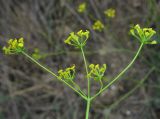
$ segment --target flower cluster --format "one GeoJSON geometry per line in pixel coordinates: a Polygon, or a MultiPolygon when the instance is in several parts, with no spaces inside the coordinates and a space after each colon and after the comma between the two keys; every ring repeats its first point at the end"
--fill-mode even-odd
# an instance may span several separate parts
{"type": "Polygon", "coordinates": [[[102,31],[104,28],[104,24],[99,20],[97,20],[92,26],[93,29],[95,30],[102,31]]]}
{"type": "Polygon", "coordinates": [[[88,75],[88,78],[92,78],[96,81],[98,81],[102,79],[106,70],[106,64],[102,64],[104,65],[101,67],[99,67],[99,64],[95,65],[93,64],[91,64],[89,65],[90,71],[88,75]]]}
{"type": "Polygon", "coordinates": [[[132,35],[136,38],[142,43],[147,44],[156,44],[158,43],[154,40],[151,40],[152,36],[156,34],[156,30],[155,32],[152,28],[142,28],[138,25],[140,24],[135,25],[133,28],[130,29],[131,36],[132,35]]]}
{"type": "Polygon", "coordinates": [[[86,45],[86,41],[88,40],[89,36],[89,31],[85,30],[87,31],[84,31],[80,30],[80,31],[76,33],[72,32],[71,32],[69,37],[64,41],[65,43],[76,47],[76,48],[80,48],[86,45]]]}
{"type": "Polygon", "coordinates": [[[82,13],[86,11],[86,3],[84,2],[82,3],[78,6],[77,11],[80,13],[82,13]]]}
{"type": "Polygon", "coordinates": [[[111,8],[106,10],[105,9],[104,13],[107,17],[112,18],[116,17],[115,16],[115,12],[116,13],[115,9],[111,8]]]}
{"type": "Polygon", "coordinates": [[[18,38],[20,39],[11,39],[7,42],[8,44],[7,45],[9,46],[5,46],[4,45],[3,50],[5,54],[9,54],[22,53],[20,52],[24,51],[24,39],[22,38],[18,38]]]}
{"type": "Polygon", "coordinates": [[[32,52],[32,57],[37,60],[41,59],[42,58],[42,54],[41,56],[40,52],[38,48],[35,48],[33,54],[32,52]]]}
{"type": "Polygon", "coordinates": [[[75,65],[71,66],[73,67],[66,68],[63,72],[63,70],[59,70],[58,72],[59,76],[58,74],[59,79],[62,79],[68,81],[72,81],[75,77],[75,65]]]}

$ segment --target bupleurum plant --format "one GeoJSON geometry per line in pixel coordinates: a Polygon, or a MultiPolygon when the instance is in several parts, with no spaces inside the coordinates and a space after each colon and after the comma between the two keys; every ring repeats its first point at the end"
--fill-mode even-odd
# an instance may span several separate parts
{"type": "Polygon", "coordinates": [[[101,66],[98,64],[92,64],[88,65],[86,59],[85,55],[84,48],[89,37],[90,33],[88,30],[84,31],[80,30],[80,31],[76,33],[74,32],[70,33],[69,37],[64,41],[67,44],[73,46],[81,51],[82,56],[84,61],[84,65],[86,73],[86,75],[85,77],[87,81],[87,92],[84,92],[80,87],[75,81],[76,73],[76,66],[74,65],[65,69],[61,69],[56,73],[52,72],[52,71],[41,64],[35,59],[27,53],[24,47],[24,43],[23,38],[17,39],[11,39],[8,41],[8,45],[4,47],[3,48],[4,53],[8,55],[9,54],[21,54],[25,56],[33,62],[52,75],[72,89],[74,91],[85,100],[87,104],[86,109],[85,119],[89,119],[89,115],[91,104],[91,103],[97,96],[101,94],[106,90],[122,76],[131,66],[135,61],[139,55],[141,53],[140,52],[145,44],[156,44],[158,43],[154,40],[152,40],[153,35],[157,34],[156,33],[152,28],[142,28],[138,25],[136,25],[130,29],[130,34],[140,41],[140,45],[135,55],[129,64],[116,76],[108,84],[104,85],[102,79],[103,81],[104,74],[106,70],[106,64],[104,64],[101,66]],[[93,95],[91,95],[91,81],[96,81],[100,82],[101,86],[98,92],[93,95]],[[95,80],[90,80],[93,79],[95,80]]]}

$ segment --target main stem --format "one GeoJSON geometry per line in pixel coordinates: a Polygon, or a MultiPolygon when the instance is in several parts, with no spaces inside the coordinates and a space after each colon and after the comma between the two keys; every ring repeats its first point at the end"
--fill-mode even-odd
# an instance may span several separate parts
{"type": "Polygon", "coordinates": [[[88,68],[87,63],[83,49],[83,47],[81,47],[82,56],[84,61],[86,71],[87,77],[87,79],[88,83],[87,81],[88,85],[87,88],[88,86],[88,91],[87,104],[86,111],[86,115],[85,119],[89,119],[90,103],[91,103],[90,96],[90,79],[88,77],[88,68]]]}
{"type": "Polygon", "coordinates": [[[85,119],[89,119],[89,115],[90,107],[91,100],[89,98],[87,101],[86,114],[86,115],[85,119]]]}

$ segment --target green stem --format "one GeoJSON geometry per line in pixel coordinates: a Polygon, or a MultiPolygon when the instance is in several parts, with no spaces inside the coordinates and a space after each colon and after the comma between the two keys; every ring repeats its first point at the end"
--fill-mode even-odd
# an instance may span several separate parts
{"type": "Polygon", "coordinates": [[[88,89],[88,93],[87,104],[86,111],[86,115],[85,119],[89,119],[90,103],[91,103],[90,96],[90,79],[88,77],[88,68],[85,56],[83,49],[83,47],[81,47],[82,56],[84,61],[86,71],[87,77],[88,84],[87,82],[88,86],[87,85],[88,89]]]}
{"type": "Polygon", "coordinates": [[[101,85],[100,89],[101,91],[103,87],[103,83],[101,79],[100,81],[100,85],[101,85]]]}
{"type": "Polygon", "coordinates": [[[132,65],[133,64],[140,53],[140,51],[141,51],[144,44],[142,42],[136,54],[132,60],[127,66],[127,67],[120,72],[113,80],[100,91],[92,97],[91,96],[91,100],[92,100],[102,93],[104,91],[114,83],[128,70],[132,65]]]}
{"type": "Polygon", "coordinates": [[[86,114],[85,119],[89,119],[89,115],[90,107],[91,100],[89,98],[87,101],[86,114]]]}
{"type": "Polygon", "coordinates": [[[81,50],[83,58],[85,65],[86,72],[88,75],[88,69],[86,60],[84,52],[83,47],[81,47],[81,50]]]}
{"type": "Polygon", "coordinates": [[[53,72],[39,63],[39,62],[34,59],[26,53],[23,51],[22,54],[26,56],[28,58],[39,66],[46,71],[54,76],[58,79],[69,87],[77,93],[84,99],[87,100],[87,97],[82,94],[69,84],[65,81],[61,79],[53,72]]]}
{"type": "Polygon", "coordinates": [[[81,47],[81,50],[84,62],[87,75],[88,85],[88,98],[90,98],[90,79],[88,77],[88,68],[85,56],[83,49],[83,47],[81,47]]]}

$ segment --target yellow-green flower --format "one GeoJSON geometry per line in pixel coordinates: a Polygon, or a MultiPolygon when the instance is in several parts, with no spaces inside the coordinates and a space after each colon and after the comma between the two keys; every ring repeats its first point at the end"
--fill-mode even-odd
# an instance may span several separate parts
{"type": "Polygon", "coordinates": [[[13,54],[22,52],[24,49],[24,39],[22,38],[18,38],[20,39],[11,39],[7,42],[7,46],[4,46],[3,49],[4,53],[7,54],[13,54]]]}
{"type": "Polygon", "coordinates": [[[65,43],[76,47],[76,48],[80,48],[86,45],[86,41],[88,40],[89,36],[89,31],[85,30],[87,31],[83,31],[81,30],[76,33],[72,32],[71,32],[68,38],[64,41],[65,43]]]}
{"type": "Polygon", "coordinates": [[[102,31],[104,28],[104,24],[99,20],[97,20],[92,26],[93,29],[95,30],[102,31]]]}
{"type": "Polygon", "coordinates": [[[106,10],[105,9],[104,13],[107,17],[112,18],[114,18],[116,13],[115,9],[111,8],[106,10]]]}
{"type": "Polygon", "coordinates": [[[98,81],[102,79],[106,70],[106,64],[102,64],[104,65],[101,67],[99,67],[99,64],[95,65],[96,64],[91,64],[89,65],[90,71],[88,75],[88,78],[92,78],[96,81],[98,81]]]}
{"type": "Polygon", "coordinates": [[[80,4],[79,5],[77,9],[78,12],[80,13],[84,13],[86,10],[86,6],[88,5],[84,2],[80,4]]]}
{"type": "Polygon", "coordinates": [[[33,54],[32,52],[32,57],[37,60],[41,59],[42,58],[42,54],[41,56],[40,52],[38,48],[35,48],[33,54]]]}
{"type": "Polygon", "coordinates": [[[152,28],[142,28],[138,25],[140,24],[135,25],[133,28],[130,29],[131,36],[132,35],[136,38],[142,43],[147,44],[156,44],[158,43],[154,40],[151,40],[152,37],[154,37],[152,36],[156,34],[156,30],[155,32],[152,28]]]}
{"type": "Polygon", "coordinates": [[[75,65],[71,66],[73,67],[65,68],[67,69],[63,70],[62,69],[58,71],[58,75],[59,73],[58,77],[63,80],[70,81],[74,79],[75,77],[75,65]]]}

